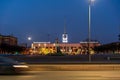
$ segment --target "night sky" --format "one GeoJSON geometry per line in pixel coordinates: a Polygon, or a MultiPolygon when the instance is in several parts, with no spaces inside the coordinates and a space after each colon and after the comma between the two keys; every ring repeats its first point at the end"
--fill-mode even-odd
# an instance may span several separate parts
{"type": "MultiPolygon", "coordinates": [[[[69,38],[69,42],[79,42],[84,40],[87,39],[88,35],[88,0],[0,0],[0,33],[4,35],[13,35],[17,37],[19,41],[19,43],[26,43],[27,41],[27,37],[30,36],[32,37],[32,41],[42,42],[43,41],[49,41],[49,40],[53,43],[58,36],[60,42],[62,40],[61,38],[62,34],[64,31],[64,18],[66,21],[66,30],[68,34],[69,38]]],[[[92,16],[91,35],[93,40],[97,40],[104,44],[118,41],[118,35],[120,32],[120,0],[96,0],[94,4],[91,6],[92,10],[92,13],[91,18],[92,16]]]]}

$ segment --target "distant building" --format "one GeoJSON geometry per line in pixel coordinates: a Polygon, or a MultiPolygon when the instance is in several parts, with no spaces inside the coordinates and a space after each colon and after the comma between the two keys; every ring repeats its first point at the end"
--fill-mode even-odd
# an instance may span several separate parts
{"type": "Polygon", "coordinates": [[[0,54],[17,54],[21,53],[25,51],[25,47],[20,46],[18,45],[18,41],[17,37],[15,37],[11,35],[0,35],[0,54]]]}
{"type": "Polygon", "coordinates": [[[95,51],[98,53],[111,53],[120,54],[120,42],[113,42],[111,43],[102,45],[95,48],[95,51]]]}
{"type": "MultiPolygon", "coordinates": [[[[56,47],[60,46],[59,47],[60,49],[63,54],[75,55],[78,54],[87,54],[88,44],[87,42],[73,43],[57,43],[43,42],[33,42],[31,46],[32,49],[32,53],[39,54],[44,54],[55,53],[56,51],[56,47]]],[[[94,51],[92,51],[93,48],[97,46],[100,46],[100,43],[98,42],[90,42],[91,54],[94,54],[94,51]]]]}
{"type": "Polygon", "coordinates": [[[5,36],[7,35],[0,35],[0,44],[4,44],[13,45],[17,45],[18,42],[16,37],[9,35],[5,36]]]}

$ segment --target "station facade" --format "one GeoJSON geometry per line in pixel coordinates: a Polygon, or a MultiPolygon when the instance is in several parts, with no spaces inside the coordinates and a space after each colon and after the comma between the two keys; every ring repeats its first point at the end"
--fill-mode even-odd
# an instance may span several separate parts
{"type": "MultiPolygon", "coordinates": [[[[34,54],[41,54],[45,55],[51,53],[53,54],[57,52],[57,47],[59,47],[61,52],[64,54],[72,55],[83,54],[87,54],[88,50],[88,42],[73,43],[57,43],[43,42],[33,42],[31,45],[31,51],[30,52],[34,54]]],[[[91,54],[94,54],[95,53],[93,49],[95,47],[100,46],[100,43],[98,42],[91,42],[89,43],[90,45],[90,50],[91,54]]]]}

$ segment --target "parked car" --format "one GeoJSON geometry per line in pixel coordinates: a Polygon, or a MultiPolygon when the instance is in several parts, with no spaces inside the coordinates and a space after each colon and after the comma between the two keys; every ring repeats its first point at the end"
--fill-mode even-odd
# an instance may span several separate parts
{"type": "Polygon", "coordinates": [[[19,62],[9,58],[0,56],[0,74],[19,74],[23,73],[28,70],[29,70],[29,66],[28,66],[24,63],[19,62]]]}

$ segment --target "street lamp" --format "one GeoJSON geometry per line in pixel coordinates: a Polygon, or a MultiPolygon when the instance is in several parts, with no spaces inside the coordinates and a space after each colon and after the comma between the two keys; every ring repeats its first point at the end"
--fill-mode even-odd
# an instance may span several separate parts
{"type": "Polygon", "coordinates": [[[91,6],[94,2],[96,0],[89,0],[89,18],[88,31],[88,51],[89,57],[89,61],[91,61],[90,46],[91,38],[91,6]]]}
{"type": "Polygon", "coordinates": [[[28,37],[29,42],[32,38],[30,37],[28,37]]]}

